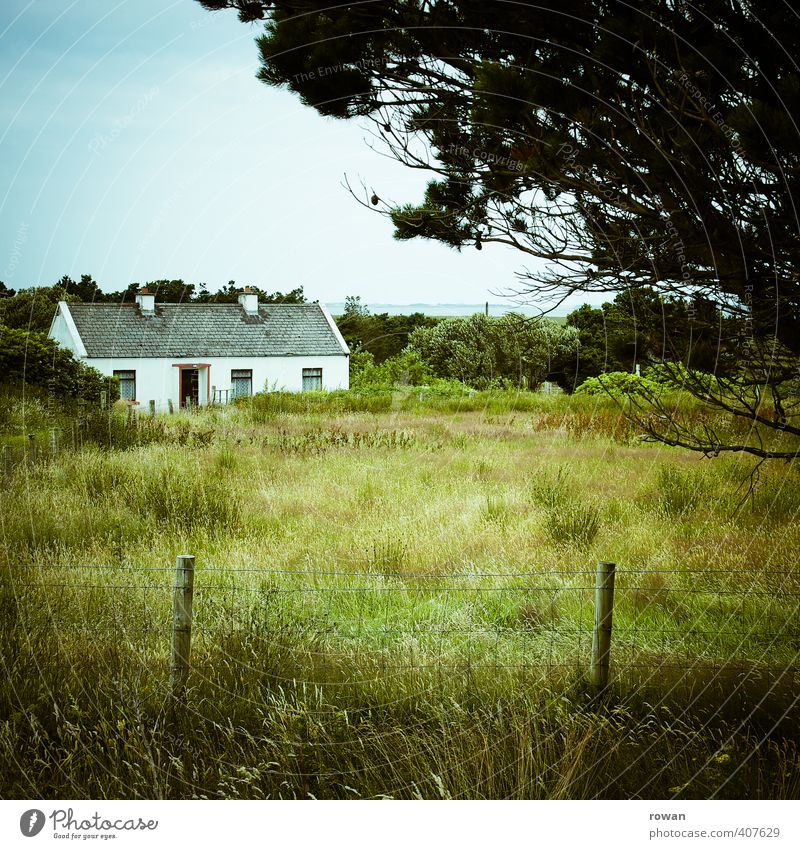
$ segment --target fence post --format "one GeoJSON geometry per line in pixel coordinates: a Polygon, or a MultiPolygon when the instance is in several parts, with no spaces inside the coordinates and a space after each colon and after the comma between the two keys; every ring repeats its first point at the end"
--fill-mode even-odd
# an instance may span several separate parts
{"type": "Polygon", "coordinates": [[[216,401],[216,385],[212,385],[211,390],[211,396],[210,405],[213,407],[216,401]]]}
{"type": "Polygon", "coordinates": [[[605,688],[608,682],[612,624],[615,571],[615,564],[607,561],[599,561],[596,568],[594,619],[590,673],[590,682],[594,687],[601,689],[605,688]]]}
{"type": "Polygon", "coordinates": [[[58,439],[56,427],[52,427],[50,431],[50,454],[52,460],[56,460],[58,452],[58,439]]]}
{"type": "Polygon", "coordinates": [[[171,398],[169,398],[168,401],[168,411],[171,416],[174,412],[173,402],[171,398]]]}
{"type": "Polygon", "coordinates": [[[173,696],[178,698],[184,689],[188,675],[190,654],[192,618],[193,586],[195,559],[193,555],[178,555],[176,561],[175,581],[173,589],[173,618],[171,660],[171,678],[170,682],[173,696]]]}
{"type": "Polygon", "coordinates": [[[100,390],[100,409],[105,411],[108,405],[107,402],[108,395],[107,390],[100,390]]]}
{"type": "Polygon", "coordinates": [[[156,409],[155,400],[150,400],[149,403],[149,410],[151,418],[155,418],[156,413],[156,409]]]}
{"type": "Polygon", "coordinates": [[[184,406],[187,412],[191,414],[191,396],[185,396],[184,401],[184,406]]]}

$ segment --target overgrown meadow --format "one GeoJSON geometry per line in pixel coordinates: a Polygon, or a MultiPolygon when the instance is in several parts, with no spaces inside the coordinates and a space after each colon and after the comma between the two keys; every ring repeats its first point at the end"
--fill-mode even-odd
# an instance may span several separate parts
{"type": "Polygon", "coordinates": [[[0,500],[0,547],[4,681],[0,697],[0,796],[16,798],[797,798],[800,788],[797,714],[800,582],[798,576],[800,489],[793,465],[762,466],[753,477],[755,461],[735,456],[710,459],[644,442],[612,400],[506,392],[453,395],[395,392],[255,396],[252,403],[127,424],[123,413],[94,413],[76,430],[59,420],[62,439],[54,458],[42,447],[35,462],[21,462],[31,431],[47,446],[49,414],[39,400],[6,401],[1,420],[15,459],[0,500]],[[192,668],[184,698],[172,700],[169,685],[172,582],[175,557],[182,552],[196,555],[192,668]],[[595,563],[602,559],[618,564],[609,689],[597,694],[587,683],[593,612],[595,563]]]}

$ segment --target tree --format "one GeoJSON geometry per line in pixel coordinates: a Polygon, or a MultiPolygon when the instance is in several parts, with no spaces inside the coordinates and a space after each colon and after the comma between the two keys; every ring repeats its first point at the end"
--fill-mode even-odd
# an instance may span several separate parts
{"type": "Polygon", "coordinates": [[[683,362],[700,371],[729,375],[732,364],[729,357],[721,358],[717,340],[722,325],[726,335],[730,334],[726,321],[712,302],[699,298],[689,304],[681,298],[662,298],[655,289],[644,287],[618,294],[613,301],[596,308],[584,305],[567,316],[567,323],[579,330],[580,346],[577,362],[571,370],[578,386],[587,378],[614,371],[633,371],[638,364],[643,370],[652,364],[667,362],[683,362]],[[688,320],[690,309],[694,320],[688,320]]]}
{"type": "Polygon", "coordinates": [[[379,365],[392,358],[399,356],[407,346],[410,336],[417,327],[433,327],[440,320],[418,312],[406,315],[390,315],[386,313],[372,314],[362,302],[360,296],[346,296],[344,312],[337,322],[339,329],[352,352],[365,351],[372,355],[375,363],[379,365]]]}
{"type": "MultiPolygon", "coordinates": [[[[236,303],[245,286],[239,287],[234,280],[231,280],[217,292],[213,293],[209,292],[204,284],[200,284],[199,292],[191,299],[200,302],[225,303],[236,303]]],[[[279,303],[300,304],[308,302],[304,294],[304,290],[302,286],[296,288],[286,293],[279,292],[267,293],[256,286],[249,286],[251,290],[258,295],[260,303],[279,303]]]]}
{"type": "Polygon", "coordinates": [[[90,274],[83,274],[79,282],[76,282],[66,275],[62,277],[56,285],[62,289],[68,294],[72,295],[82,302],[87,303],[109,300],[109,296],[101,290],[98,283],[94,280],[90,274]]]}
{"type": "Polygon", "coordinates": [[[42,286],[18,290],[13,296],[0,300],[0,325],[10,328],[47,333],[50,328],[59,300],[78,301],[78,297],[66,293],[60,284],[48,287],[42,286]]]}
{"type": "MultiPolygon", "coordinates": [[[[269,85],[286,87],[323,115],[367,118],[390,154],[407,165],[434,173],[421,203],[398,207],[383,204],[377,191],[365,190],[364,203],[391,218],[398,239],[431,238],[457,248],[496,242],[549,262],[547,271],[522,274],[521,291],[560,299],[573,292],[621,292],[648,286],[689,303],[703,297],[739,326],[731,336],[716,338],[719,350],[746,352],[763,382],[762,393],[785,412],[773,435],[800,437],[796,408],[786,402],[785,362],[800,355],[800,247],[796,215],[800,174],[800,138],[792,117],[800,111],[800,74],[794,60],[800,45],[800,19],[790,5],[772,0],[626,3],[621,0],[585,0],[529,4],[422,0],[331,5],[283,0],[198,0],[207,10],[236,9],[242,21],[266,21],[265,31],[257,40],[261,61],[258,77],[269,85]]],[[[771,429],[772,413],[752,422],[760,429],[771,429]]],[[[688,333],[693,329],[694,313],[687,308],[688,333]]],[[[790,447],[779,456],[796,456],[790,447]]]]}
{"type": "Polygon", "coordinates": [[[0,371],[6,383],[39,386],[53,392],[56,397],[63,399],[79,398],[94,403],[99,403],[102,390],[111,390],[111,401],[118,397],[118,380],[103,375],[95,369],[75,359],[70,351],[62,348],[44,333],[9,327],[0,327],[0,371]]]}
{"type": "Polygon", "coordinates": [[[508,382],[520,388],[536,388],[555,370],[553,366],[575,351],[578,335],[574,328],[562,327],[547,319],[534,319],[512,313],[499,318],[490,318],[480,313],[469,317],[448,318],[429,328],[418,328],[409,337],[409,349],[418,352],[421,358],[429,363],[436,376],[456,379],[480,389],[508,382]]]}

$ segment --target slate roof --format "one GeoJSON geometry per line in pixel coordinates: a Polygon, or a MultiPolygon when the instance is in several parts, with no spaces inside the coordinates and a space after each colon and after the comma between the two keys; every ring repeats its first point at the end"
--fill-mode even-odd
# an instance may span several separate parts
{"type": "Polygon", "coordinates": [[[154,316],[143,315],[137,304],[88,304],[70,303],[69,309],[89,357],[166,357],[187,358],[237,356],[315,356],[342,355],[346,353],[330,326],[319,304],[273,304],[259,305],[258,315],[248,315],[240,304],[182,304],[156,303],[154,316]]]}

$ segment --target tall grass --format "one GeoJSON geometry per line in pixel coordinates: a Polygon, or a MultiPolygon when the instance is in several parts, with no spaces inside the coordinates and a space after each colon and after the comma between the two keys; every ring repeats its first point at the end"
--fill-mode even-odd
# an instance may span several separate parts
{"type": "MultiPolygon", "coordinates": [[[[362,609],[362,625],[348,637],[340,622],[364,602],[330,578],[327,598],[316,592],[311,611],[300,597],[287,611],[277,581],[256,592],[226,592],[227,576],[214,593],[211,574],[200,582],[193,667],[185,702],[176,713],[168,692],[169,574],[84,574],[109,587],[106,593],[51,595],[51,571],[10,572],[0,572],[5,677],[0,693],[0,760],[3,795],[19,798],[47,795],[98,798],[521,798],[742,797],[796,798],[800,780],[794,766],[799,751],[791,729],[796,717],[757,705],[763,695],[756,686],[749,695],[753,727],[741,731],[742,683],[710,673],[704,683],[695,676],[656,700],[631,696],[630,683],[597,700],[585,687],[578,672],[530,662],[512,669],[498,649],[498,631],[482,638],[491,653],[482,657],[480,641],[438,637],[427,651],[396,637],[377,641],[386,625],[385,596],[376,582],[373,619],[362,609]],[[759,727],[769,727],[776,716],[783,719],[765,746],[759,727]],[[119,593],[121,581],[141,585],[119,593]],[[339,625],[335,639],[325,632],[339,625]]],[[[559,608],[520,606],[513,615],[489,593],[490,609],[475,609],[530,640],[563,612],[559,608]]],[[[409,637],[420,631],[405,617],[409,637]]],[[[390,625],[404,621],[390,612],[390,625]]]]}
{"type": "Polygon", "coordinates": [[[317,396],[292,411],[269,407],[262,422],[250,407],[196,414],[184,427],[164,418],[165,440],[115,451],[87,445],[50,463],[17,470],[0,496],[0,625],[4,678],[0,690],[0,796],[235,798],[416,798],[751,797],[794,798],[798,793],[796,716],[790,711],[798,645],[797,578],[787,566],[800,555],[800,537],[786,475],[765,476],[747,511],[730,518],[745,470],[726,460],[702,467],[686,455],[564,426],[569,402],[554,399],[547,410],[442,410],[392,399],[391,412],[332,410],[317,396]],[[172,714],[168,693],[171,562],[187,549],[197,557],[193,662],[184,713],[172,714]],[[618,563],[612,662],[615,684],[602,700],[586,689],[585,674],[592,621],[592,563],[610,558],[618,563]]]}

